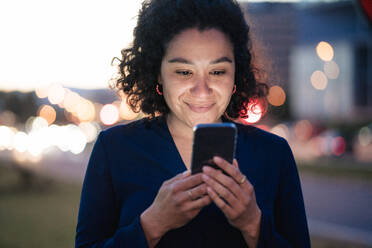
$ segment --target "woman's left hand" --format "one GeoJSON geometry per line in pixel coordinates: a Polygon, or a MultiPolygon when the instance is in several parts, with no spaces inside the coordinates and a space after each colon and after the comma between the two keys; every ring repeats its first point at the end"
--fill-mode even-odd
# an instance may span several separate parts
{"type": "Polygon", "coordinates": [[[203,180],[207,185],[207,191],[210,197],[216,205],[220,208],[227,218],[230,224],[243,232],[244,236],[247,235],[253,239],[258,239],[261,216],[261,211],[258,206],[256,200],[254,189],[252,185],[240,171],[236,160],[235,158],[232,165],[220,157],[214,157],[214,161],[217,166],[221,168],[219,171],[209,166],[203,166],[203,180]],[[223,170],[227,175],[223,174],[221,170],[223,170]]]}

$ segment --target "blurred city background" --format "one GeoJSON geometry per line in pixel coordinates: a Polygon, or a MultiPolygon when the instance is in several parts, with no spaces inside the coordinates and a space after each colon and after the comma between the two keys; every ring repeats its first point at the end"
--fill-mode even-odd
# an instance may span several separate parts
{"type": "MultiPolygon", "coordinates": [[[[91,150],[99,131],[141,118],[144,114],[131,112],[126,103],[126,96],[109,88],[117,76],[116,60],[111,64],[113,57],[120,57],[120,50],[129,44],[141,1],[110,0],[106,1],[86,1],[15,0],[0,2],[0,240],[0,247],[73,247],[81,185],[91,150]]],[[[251,27],[256,65],[267,73],[263,75],[270,84],[268,112],[262,114],[262,106],[258,104],[248,118],[239,120],[244,124],[256,126],[286,138],[294,153],[300,174],[313,247],[372,247],[372,0],[346,0],[240,1],[251,27]]]]}

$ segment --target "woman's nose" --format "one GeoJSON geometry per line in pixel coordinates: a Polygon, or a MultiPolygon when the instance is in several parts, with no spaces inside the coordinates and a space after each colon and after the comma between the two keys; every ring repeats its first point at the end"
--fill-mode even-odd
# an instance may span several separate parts
{"type": "Polygon", "coordinates": [[[208,96],[212,93],[212,89],[209,87],[209,83],[207,78],[205,77],[201,77],[196,80],[194,85],[191,89],[191,92],[192,94],[200,97],[201,96],[208,96]]]}

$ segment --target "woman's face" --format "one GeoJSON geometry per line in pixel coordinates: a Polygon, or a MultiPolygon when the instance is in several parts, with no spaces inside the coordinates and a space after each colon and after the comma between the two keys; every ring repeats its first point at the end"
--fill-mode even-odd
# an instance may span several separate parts
{"type": "Polygon", "coordinates": [[[233,47],[228,37],[223,33],[215,29],[210,29],[202,31],[195,28],[188,29],[175,36],[170,42],[168,46],[161,65],[161,73],[159,77],[159,82],[162,86],[165,100],[170,109],[170,113],[168,117],[172,124],[178,124],[186,125],[191,128],[195,125],[201,123],[207,123],[220,122],[220,118],[225,111],[231,97],[234,84],[235,66],[233,47]]]}

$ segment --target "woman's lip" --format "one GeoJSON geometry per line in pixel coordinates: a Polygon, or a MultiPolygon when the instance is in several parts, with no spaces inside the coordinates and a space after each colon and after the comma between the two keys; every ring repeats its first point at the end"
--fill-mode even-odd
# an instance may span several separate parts
{"type": "Polygon", "coordinates": [[[210,110],[214,105],[214,103],[212,104],[195,105],[188,103],[185,104],[194,112],[199,113],[204,113],[210,110]]]}

